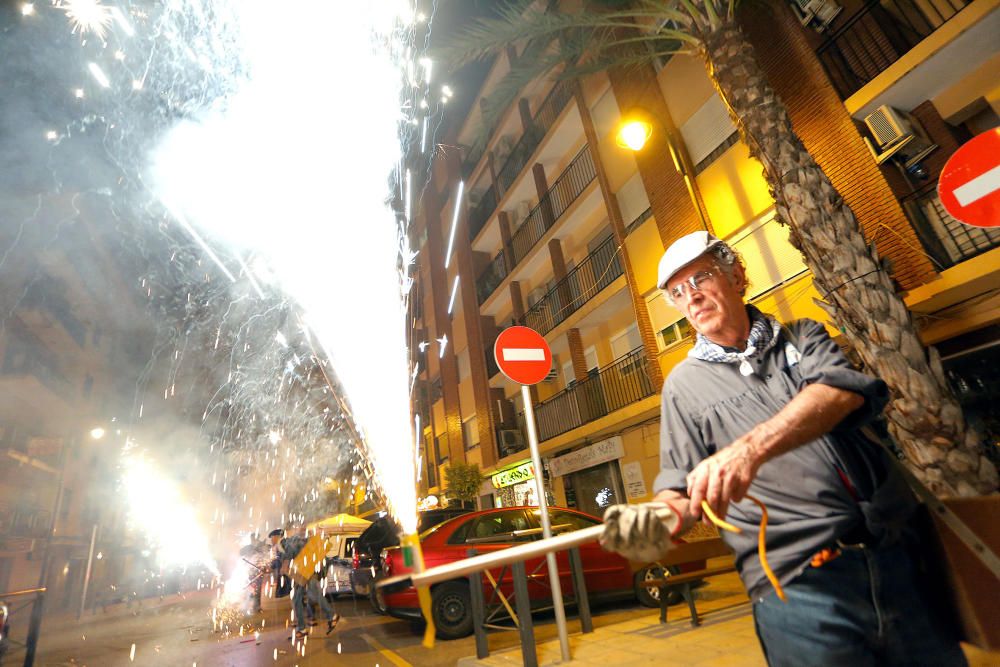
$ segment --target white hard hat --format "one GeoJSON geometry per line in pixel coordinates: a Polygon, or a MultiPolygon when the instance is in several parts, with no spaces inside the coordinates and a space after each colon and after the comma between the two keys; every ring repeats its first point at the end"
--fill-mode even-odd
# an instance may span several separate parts
{"type": "Polygon", "coordinates": [[[664,290],[670,278],[682,268],[707,252],[714,247],[722,243],[720,239],[705,231],[697,231],[684,236],[673,242],[663,255],[659,261],[657,287],[664,290]]]}

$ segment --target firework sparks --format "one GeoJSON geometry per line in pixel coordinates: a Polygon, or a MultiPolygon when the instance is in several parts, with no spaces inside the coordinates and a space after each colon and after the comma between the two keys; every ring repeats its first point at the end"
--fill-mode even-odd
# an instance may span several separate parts
{"type": "Polygon", "coordinates": [[[74,35],[78,32],[82,36],[91,34],[103,40],[113,20],[113,14],[110,7],[104,5],[98,0],[58,0],[55,6],[65,12],[73,27],[74,35]]]}

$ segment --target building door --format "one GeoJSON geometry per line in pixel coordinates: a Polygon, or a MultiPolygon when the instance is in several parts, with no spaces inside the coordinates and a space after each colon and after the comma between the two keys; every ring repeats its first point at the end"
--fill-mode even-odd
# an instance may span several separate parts
{"type": "Polygon", "coordinates": [[[609,505],[627,503],[617,461],[613,461],[572,473],[572,484],[577,508],[594,516],[601,517],[609,505]]]}

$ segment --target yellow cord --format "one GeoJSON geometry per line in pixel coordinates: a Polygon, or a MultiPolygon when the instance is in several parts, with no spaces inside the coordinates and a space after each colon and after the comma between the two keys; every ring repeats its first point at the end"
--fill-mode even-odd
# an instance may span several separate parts
{"type": "MultiPolygon", "coordinates": [[[[762,569],[773,586],[778,597],[783,602],[787,602],[787,598],[782,586],[768,563],[766,556],[766,530],[768,519],[768,512],[763,502],[750,495],[744,496],[758,505],[762,512],[758,541],[758,548],[762,569]]],[[[735,533],[742,533],[740,528],[718,517],[709,506],[705,500],[701,504],[702,509],[711,522],[721,529],[735,533]]]]}

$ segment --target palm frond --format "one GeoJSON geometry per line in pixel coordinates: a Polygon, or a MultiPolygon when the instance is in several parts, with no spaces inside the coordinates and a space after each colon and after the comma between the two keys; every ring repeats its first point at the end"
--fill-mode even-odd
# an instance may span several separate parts
{"type": "MultiPolygon", "coordinates": [[[[617,1],[614,8],[603,10],[586,10],[573,13],[539,10],[533,1],[523,1],[505,3],[497,11],[497,17],[475,20],[434,54],[436,58],[455,65],[501,53],[513,44],[525,44],[507,76],[494,89],[482,110],[482,123],[473,147],[474,153],[484,147],[497,123],[525,87],[536,79],[559,71],[557,78],[575,78],[615,66],[636,66],[648,63],[661,56],[679,52],[691,53],[700,46],[699,29],[709,19],[688,0],[639,0],[622,10],[617,1]],[[663,25],[693,26],[692,31],[670,28],[663,25]]],[[[714,0],[693,0],[700,3],[710,3],[714,0]]]]}

